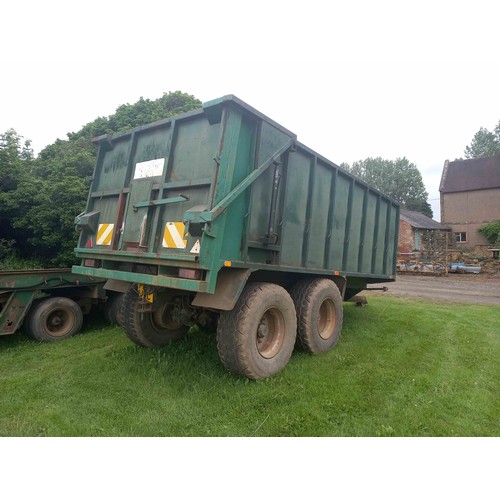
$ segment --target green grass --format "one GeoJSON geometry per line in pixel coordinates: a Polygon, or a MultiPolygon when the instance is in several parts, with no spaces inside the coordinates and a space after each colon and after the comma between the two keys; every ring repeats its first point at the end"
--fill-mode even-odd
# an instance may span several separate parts
{"type": "Polygon", "coordinates": [[[369,298],[369,305],[361,309],[346,303],[342,337],[336,348],[320,357],[296,352],[285,370],[270,379],[254,382],[228,374],[218,359],[214,334],[195,330],[186,338],[162,349],[144,349],[133,345],[119,328],[107,326],[99,315],[89,318],[82,333],[61,343],[41,344],[27,339],[21,334],[0,338],[0,436],[498,436],[500,417],[500,308],[492,306],[445,305],[399,300],[384,296],[369,298]]]}

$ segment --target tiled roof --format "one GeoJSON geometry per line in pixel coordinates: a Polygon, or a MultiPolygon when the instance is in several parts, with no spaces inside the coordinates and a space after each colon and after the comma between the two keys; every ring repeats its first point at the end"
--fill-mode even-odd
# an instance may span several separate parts
{"type": "Polygon", "coordinates": [[[464,160],[446,161],[444,166],[439,190],[443,193],[447,193],[479,190],[500,188],[500,155],[495,156],[464,160]]]}
{"type": "Polygon", "coordinates": [[[401,209],[400,214],[400,218],[408,223],[413,227],[417,229],[444,230],[449,230],[449,228],[439,223],[419,212],[412,211],[406,210],[401,209]]]}

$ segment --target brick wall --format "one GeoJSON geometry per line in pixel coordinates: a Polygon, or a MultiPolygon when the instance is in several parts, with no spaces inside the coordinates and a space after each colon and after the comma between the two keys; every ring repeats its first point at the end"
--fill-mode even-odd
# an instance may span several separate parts
{"type": "Polygon", "coordinates": [[[403,220],[400,220],[399,230],[398,253],[409,253],[414,251],[415,249],[414,231],[411,225],[407,222],[403,220]]]}

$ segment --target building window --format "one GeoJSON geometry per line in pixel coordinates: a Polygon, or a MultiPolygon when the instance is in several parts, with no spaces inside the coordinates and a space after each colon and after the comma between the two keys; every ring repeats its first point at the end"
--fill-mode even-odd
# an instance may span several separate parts
{"type": "Polygon", "coordinates": [[[455,239],[457,243],[466,243],[467,239],[466,238],[466,232],[456,232],[455,235],[455,239]]]}

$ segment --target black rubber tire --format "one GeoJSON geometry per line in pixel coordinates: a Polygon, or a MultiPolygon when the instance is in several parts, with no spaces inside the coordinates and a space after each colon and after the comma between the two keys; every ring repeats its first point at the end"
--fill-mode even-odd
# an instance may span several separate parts
{"type": "Polygon", "coordinates": [[[122,313],[122,302],[124,297],[124,293],[114,292],[108,292],[108,298],[104,306],[104,312],[105,316],[109,323],[118,325],[123,327],[124,323],[122,313]]]}
{"type": "Polygon", "coordinates": [[[316,354],[327,351],[336,345],[340,337],[343,320],[343,301],[337,285],[330,279],[321,279],[303,280],[294,286],[290,293],[295,305],[297,317],[297,343],[304,351],[316,354]]]}
{"type": "Polygon", "coordinates": [[[221,313],[217,329],[217,343],[220,359],[229,372],[247,377],[254,380],[264,379],[277,373],[287,365],[294,348],[297,328],[295,309],[292,300],[287,291],[278,285],[265,283],[248,284],[243,291],[233,310],[221,313]]]}
{"type": "Polygon", "coordinates": [[[168,313],[169,303],[169,298],[168,294],[157,294],[156,300],[162,300],[162,306],[154,312],[140,312],[139,307],[140,300],[136,285],[132,285],[122,300],[121,314],[123,318],[123,326],[128,337],[135,343],[144,347],[161,347],[173,341],[184,337],[191,327],[176,323],[172,319],[170,325],[166,326],[164,313],[168,313]],[[159,320],[163,321],[162,325],[159,320]]]}
{"type": "Polygon", "coordinates": [[[31,337],[39,341],[53,341],[62,340],[72,336],[80,331],[83,321],[83,314],[79,305],[69,298],[63,297],[50,297],[35,302],[31,307],[24,322],[24,331],[31,337]]]}

